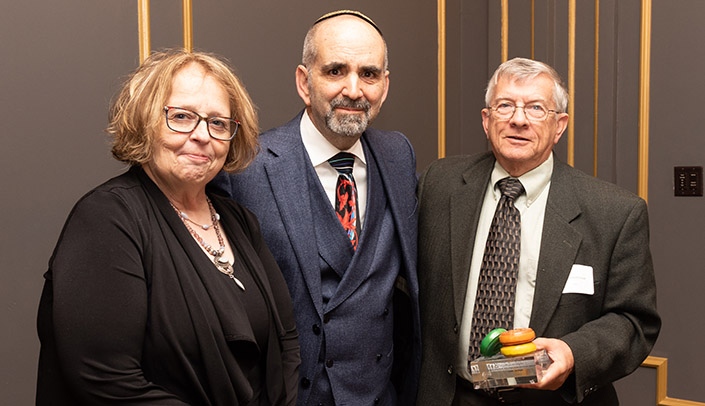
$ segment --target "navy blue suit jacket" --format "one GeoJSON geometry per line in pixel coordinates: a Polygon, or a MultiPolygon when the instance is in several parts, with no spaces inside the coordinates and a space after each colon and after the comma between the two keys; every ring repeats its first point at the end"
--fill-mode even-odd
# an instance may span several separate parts
{"type": "MultiPolygon", "coordinates": [[[[324,322],[324,312],[321,296],[320,254],[315,243],[314,220],[315,213],[306,197],[311,191],[302,189],[303,180],[312,169],[300,135],[301,113],[287,124],[264,133],[260,137],[261,150],[256,159],[244,172],[232,175],[220,174],[213,183],[256,214],[260,220],[264,237],[283,272],[293,299],[300,337],[302,362],[300,376],[304,388],[312,376],[320,349],[322,337],[314,328],[324,322]]],[[[403,259],[395,295],[404,297],[402,308],[397,307],[398,301],[395,297],[395,354],[392,380],[395,384],[400,405],[414,404],[420,366],[420,324],[416,270],[417,240],[416,198],[415,191],[417,181],[413,148],[405,136],[398,132],[386,132],[369,129],[360,138],[367,153],[371,153],[377,163],[398,236],[403,259]]],[[[325,309],[350,305],[350,311],[341,312],[351,318],[350,325],[355,326],[355,315],[366,302],[361,285],[365,283],[365,274],[358,281],[342,284],[325,309]]],[[[350,391],[343,397],[354,404],[365,395],[364,376],[346,376],[350,381],[358,384],[340,384],[350,391]]],[[[366,345],[365,330],[352,328],[346,335],[346,344],[354,355],[366,345]]],[[[360,363],[370,362],[369,371],[375,369],[374,360],[359,359],[360,363]]],[[[299,404],[305,403],[300,391],[299,404]]],[[[339,378],[331,375],[330,380],[339,378]]],[[[386,295],[390,292],[379,292],[386,295]]]]}

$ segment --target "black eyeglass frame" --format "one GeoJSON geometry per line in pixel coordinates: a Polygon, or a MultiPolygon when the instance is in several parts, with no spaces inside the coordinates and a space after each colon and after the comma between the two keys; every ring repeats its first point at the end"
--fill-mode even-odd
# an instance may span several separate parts
{"type": "Polygon", "coordinates": [[[201,121],[205,121],[208,134],[212,138],[219,141],[231,141],[236,135],[241,124],[240,121],[231,118],[215,116],[209,117],[205,117],[194,111],[176,106],[164,106],[163,110],[164,110],[167,127],[172,131],[183,134],[188,134],[193,132],[197,128],[201,121]],[[174,129],[170,124],[169,113],[168,112],[173,109],[183,110],[185,112],[191,113],[198,117],[198,119],[191,130],[187,131],[174,129]],[[211,132],[210,129],[211,120],[216,119],[223,121],[227,121],[234,125],[234,129],[229,138],[222,138],[214,136],[211,132]]]}
{"type": "Polygon", "coordinates": [[[506,121],[511,119],[516,113],[517,109],[521,108],[523,111],[525,116],[529,121],[538,122],[545,121],[548,117],[550,112],[551,113],[557,114],[561,112],[553,109],[549,109],[538,103],[531,103],[521,106],[515,104],[510,102],[500,102],[496,107],[488,106],[486,108],[493,111],[499,115],[501,113],[497,112],[502,105],[511,106],[512,108],[511,114],[510,114],[505,117],[497,117],[499,120],[506,121]],[[544,116],[540,118],[535,117],[526,111],[526,106],[537,106],[544,110],[545,112],[544,116]]]}

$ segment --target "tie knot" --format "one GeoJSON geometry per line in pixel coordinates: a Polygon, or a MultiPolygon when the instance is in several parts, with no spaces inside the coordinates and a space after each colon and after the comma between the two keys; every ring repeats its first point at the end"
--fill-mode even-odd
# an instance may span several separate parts
{"type": "Polygon", "coordinates": [[[524,187],[518,179],[514,178],[507,177],[502,179],[498,181],[498,185],[502,194],[508,197],[509,199],[514,200],[524,192],[524,187]]]}
{"type": "Polygon", "coordinates": [[[348,175],[352,175],[355,158],[353,154],[346,152],[340,152],[327,161],[340,173],[348,175]]]}

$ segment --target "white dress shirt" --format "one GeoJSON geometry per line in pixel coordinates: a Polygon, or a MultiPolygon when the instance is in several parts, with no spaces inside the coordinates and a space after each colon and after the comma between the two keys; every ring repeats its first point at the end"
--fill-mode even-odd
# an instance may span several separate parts
{"type": "MultiPolygon", "coordinates": [[[[527,192],[518,197],[513,204],[521,213],[521,237],[520,258],[515,299],[513,326],[498,326],[506,329],[528,327],[532,309],[545,211],[553,167],[553,154],[545,162],[518,178],[527,192]]],[[[460,329],[460,339],[457,351],[457,362],[456,369],[461,377],[470,381],[471,376],[468,370],[468,350],[477,286],[487,238],[496,207],[502,194],[495,183],[504,178],[510,176],[496,161],[484,198],[474,244],[462,321],[460,329]]]]}
{"type": "Polygon", "coordinates": [[[300,132],[304,146],[321,183],[331,203],[331,207],[335,207],[336,201],[336,185],[338,177],[338,171],[327,161],[340,152],[348,152],[353,154],[355,158],[353,173],[357,190],[357,209],[361,228],[364,224],[367,198],[367,180],[366,161],[360,139],[348,150],[341,151],[330,143],[316,128],[305,110],[300,123],[300,132]]]}

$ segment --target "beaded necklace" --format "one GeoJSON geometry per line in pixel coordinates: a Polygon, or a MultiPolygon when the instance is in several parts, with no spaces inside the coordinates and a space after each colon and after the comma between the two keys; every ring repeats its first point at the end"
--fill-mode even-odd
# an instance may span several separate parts
{"type": "Polygon", "coordinates": [[[170,204],[175,210],[190,233],[194,238],[204,249],[208,253],[213,256],[213,263],[219,271],[229,277],[244,291],[246,286],[234,275],[234,271],[233,264],[225,258],[223,256],[225,249],[224,239],[221,233],[219,225],[220,216],[214,209],[209,198],[206,197],[211,217],[211,224],[202,225],[191,220],[185,212],[178,210],[170,200],[170,204]],[[188,224],[190,222],[197,225],[205,231],[213,227],[215,231],[220,247],[217,250],[208,243],[188,224]]]}

